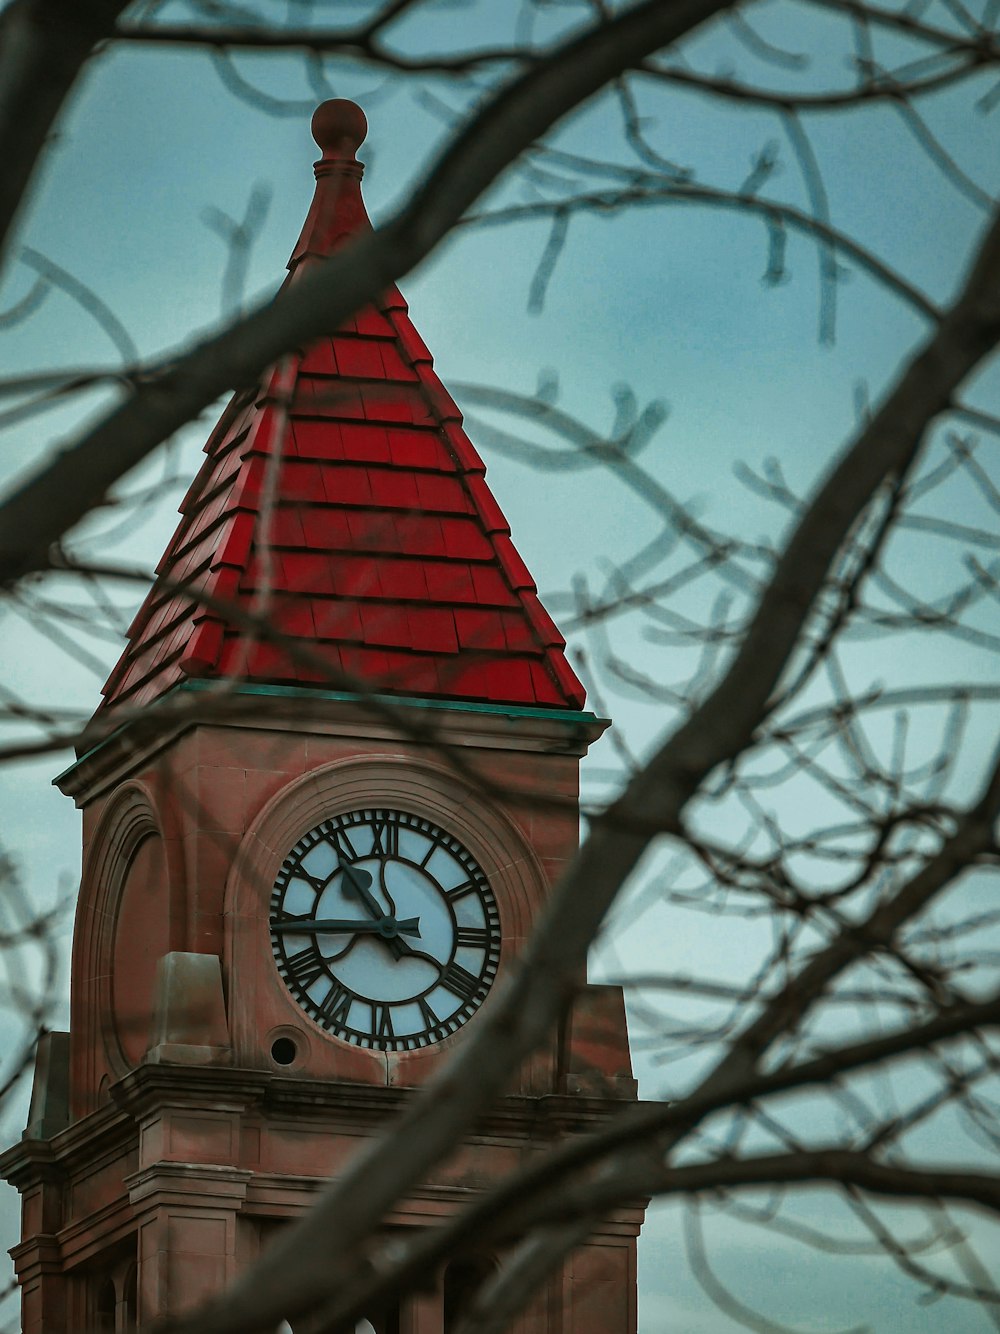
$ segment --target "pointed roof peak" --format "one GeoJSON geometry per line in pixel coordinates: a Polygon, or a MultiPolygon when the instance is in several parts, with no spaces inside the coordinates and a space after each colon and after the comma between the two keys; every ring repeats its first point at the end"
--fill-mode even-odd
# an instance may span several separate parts
{"type": "MultiPolygon", "coordinates": [[[[335,331],[271,367],[254,391],[237,393],[205,446],[206,459],[180,507],[181,522],[157,569],[158,580],[130,628],[126,650],[104,689],[105,705],[145,706],[190,676],[266,685],[343,689],[352,680],[375,692],[503,706],[580,710],[585,692],[565,657],[564,641],[537,598],[536,586],[511,541],[509,526],[485,481],[485,467],[462,427],[462,414],[433,369],[430,353],[409,319],[407,304],[394,286],[335,331]]],[[[362,229],[371,228],[359,190],[363,167],[355,157],[368,129],[364,113],[354,102],[335,98],[316,109],[311,130],[324,156],[315,164],[316,192],[289,266],[289,283],[362,229]]]]}
{"type": "Polygon", "coordinates": [[[294,282],[295,272],[304,259],[324,259],[359,231],[372,229],[359,188],[365,166],[357,160],[356,153],[367,136],[368,124],[362,108],[348,99],[331,99],[321,104],[313,114],[311,125],[313,137],[322,153],[321,159],[314,164],[316,187],[312,203],[301,233],[287,265],[294,282]]]}

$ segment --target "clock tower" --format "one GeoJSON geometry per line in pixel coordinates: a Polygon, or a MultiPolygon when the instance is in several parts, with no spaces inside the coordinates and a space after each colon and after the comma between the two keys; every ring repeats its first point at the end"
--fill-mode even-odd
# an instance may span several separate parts
{"type": "MultiPolygon", "coordinates": [[[[601,730],[485,480],[485,469],[394,287],[335,333],[285,358],[226,407],[95,719],[91,742],[56,782],[83,810],[84,862],[73,944],[70,1033],[49,1033],[39,1046],[28,1129],[0,1166],[22,1194],[23,1238],[14,1250],[26,1334],[128,1329],[192,1307],[234,1279],[448,1057],[490,1005],[578,838],[578,761],[601,730]]],[[[385,1231],[432,1227],[559,1139],[598,1127],[634,1096],[621,990],[582,984],[559,1032],[516,1073],[496,1110],[384,1222],[385,1231]]],[[[634,1334],[636,1208],[607,1219],[513,1326],[523,1334],[634,1334]]],[[[319,107],[312,128],[320,148],[315,197],[289,265],[288,285],[369,224],[360,193],[364,113],[339,99],[319,107]]],[[[496,1260],[489,1252],[428,1277],[427,1291],[368,1316],[378,1334],[440,1334],[455,1327],[464,1301],[496,1260]]]]}

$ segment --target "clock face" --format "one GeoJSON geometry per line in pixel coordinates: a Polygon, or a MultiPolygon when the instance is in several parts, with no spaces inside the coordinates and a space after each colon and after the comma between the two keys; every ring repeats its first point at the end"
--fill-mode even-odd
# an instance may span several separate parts
{"type": "Polygon", "coordinates": [[[481,867],[457,839],[428,820],[403,811],[377,807],[331,817],[303,836],[287,855],[276,878],[270,905],[271,944],[279,973],[296,1003],[323,1029],[355,1045],[383,1051],[413,1050],[440,1041],[461,1027],[483,1003],[496,974],[500,952],[500,923],[495,898],[481,867]]]}

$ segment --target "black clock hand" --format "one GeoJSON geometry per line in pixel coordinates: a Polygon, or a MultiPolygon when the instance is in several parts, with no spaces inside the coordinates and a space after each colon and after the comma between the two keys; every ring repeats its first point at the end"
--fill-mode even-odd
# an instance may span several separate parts
{"type": "MultiPolygon", "coordinates": [[[[395,906],[385,887],[385,861],[380,862],[380,886],[388,902],[393,905],[392,914],[386,914],[370,891],[373,878],[369,872],[346,864],[342,869],[346,886],[360,898],[374,919],[376,926],[395,922],[395,906]]],[[[394,931],[391,935],[382,930],[380,934],[396,960],[406,955],[426,962],[440,970],[440,961],[425,953],[415,949],[404,939],[394,931]]]]}
{"type": "MultiPolygon", "coordinates": [[[[397,960],[404,955],[424,961],[439,969],[441,966],[438,960],[423,952],[415,949],[405,939],[400,938],[388,942],[397,960]]],[[[387,887],[385,875],[386,867],[386,859],[380,860],[379,878],[380,888],[387,902],[394,917],[396,910],[394,900],[387,887]]]]}
{"type": "Polygon", "coordinates": [[[369,890],[374,877],[368,872],[350,865],[344,865],[342,869],[345,883],[351,892],[361,899],[371,916],[377,920],[386,915],[369,890]]]}
{"type": "MultiPolygon", "coordinates": [[[[440,961],[431,955],[412,946],[405,940],[401,938],[389,944],[397,946],[398,952],[394,949],[395,957],[399,958],[403,955],[428,963],[440,972],[442,968],[440,961]]],[[[386,862],[384,858],[380,864],[380,888],[391,908],[393,915],[396,911],[394,900],[387,887],[385,876],[386,862]]]]}
{"type": "MultiPolygon", "coordinates": [[[[357,869],[350,865],[344,865],[343,874],[346,887],[360,899],[376,922],[379,923],[389,915],[384,912],[370,891],[373,878],[370,873],[361,869],[357,869]]],[[[394,934],[387,936],[383,934],[387,945],[395,959],[399,959],[409,948],[401,938],[394,934]]]]}
{"type": "Polygon", "coordinates": [[[396,907],[392,896],[389,892],[386,882],[386,861],[384,858],[380,861],[379,868],[379,882],[381,891],[386,901],[389,905],[389,911],[394,917],[396,914],[396,907]]]}
{"type": "Polygon", "coordinates": [[[285,921],[273,924],[272,930],[279,933],[338,933],[343,932],[373,934],[380,935],[388,940],[398,935],[407,935],[419,937],[419,918],[413,917],[399,921],[395,917],[383,914],[377,921],[362,921],[342,919],[306,919],[291,921],[285,921]]]}

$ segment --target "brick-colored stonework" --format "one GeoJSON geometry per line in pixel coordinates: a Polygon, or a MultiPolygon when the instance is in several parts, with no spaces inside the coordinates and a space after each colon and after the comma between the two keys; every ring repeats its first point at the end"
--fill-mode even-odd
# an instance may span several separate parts
{"type": "MultiPolygon", "coordinates": [[[[480,868],[494,906],[497,984],[509,973],[578,839],[579,759],[608,724],[582,710],[583,694],[483,478],[483,469],[395,291],[343,330],[276,369],[256,393],[236,398],[207,446],[208,458],[183,507],[183,518],[109,685],[101,716],[116,723],[56,781],[82,810],[84,854],[71,964],[71,1033],[49,1033],[39,1047],[28,1128],[0,1165],[22,1194],[22,1240],[13,1252],[22,1294],[22,1334],[125,1331],[192,1308],[252,1266],[270,1236],[301,1214],[467,1036],[479,1019],[406,1048],[343,1042],[299,1006],[275,963],[271,895],[290,850],[323,821],[371,806],[404,813],[458,841],[480,868]],[[259,607],[284,631],[282,644],[260,642],[251,619],[259,607]]],[[[621,988],[586,985],[585,977],[557,1033],[512,1075],[505,1097],[384,1221],[386,1235],[443,1221],[558,1141],[597,1129],[635,1100],[621,988]]],[[[516,1334],[635,1334],[637,1204],[607,1217],[512,1326],[516,1334]]],[[[320,108],[317,198],[292,259],[290,280],[368,223],[358,187],[359,108],[338,101],[320,108]]],[[[498,1258],[486,1250],[447,1267],[397,1306],[368,1312],[376,1334],[448,1334],[466,1294],[498,1258]]],[[[395,919],[395,906],[366,919],[367,938],[395,919]]],[[[496,1003],[497,985],[480,997],[483,1012],[496,1003]]],[[[347,873],[338,855],[328,881],[347,873]]]]}

